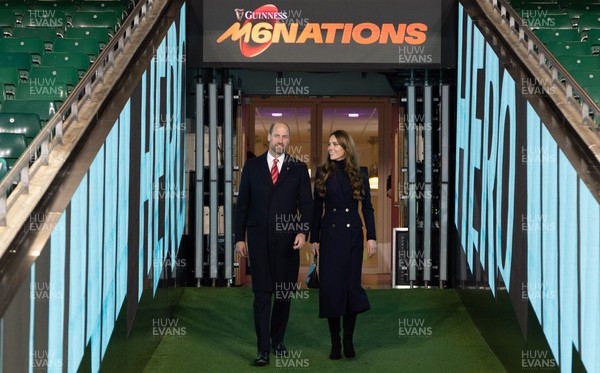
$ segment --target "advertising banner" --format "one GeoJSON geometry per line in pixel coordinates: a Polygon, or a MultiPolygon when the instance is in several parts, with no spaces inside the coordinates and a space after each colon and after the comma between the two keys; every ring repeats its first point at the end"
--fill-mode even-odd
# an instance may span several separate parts
{"type": "Polygon", "coordinates": [[[445,9],[453,3],[439,0],[422,0],[417,3],[397,0],[381,0],[376,3],[371,2],[343,0],[315,1],[277,1],[270,3],[262,1],[223,0],[218,2],[203,1],[203,66],[228,66],[233,67],[272,64],[288,64],[345,66],[376,65],[387,68],[422,67],[440,67],[442,63],[442,38],[445,18],[451,17],[445,9]]]}

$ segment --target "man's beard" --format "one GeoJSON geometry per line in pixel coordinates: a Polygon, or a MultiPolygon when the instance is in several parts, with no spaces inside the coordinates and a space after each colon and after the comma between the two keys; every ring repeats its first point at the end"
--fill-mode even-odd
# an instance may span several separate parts
{"type": "Polygon", "coordinates": [[[274,153],[278,155],[282,155],[285,151],[285,147],[281,145],[274,145],[276,146],[272,146],[271,149],[274,153]],[[279,152],[278,150],[279,148],[279,152]]]}

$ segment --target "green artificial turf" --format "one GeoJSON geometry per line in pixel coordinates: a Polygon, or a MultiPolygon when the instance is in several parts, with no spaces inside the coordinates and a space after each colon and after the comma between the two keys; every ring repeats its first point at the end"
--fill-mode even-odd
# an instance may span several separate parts
{"type": "Polygon", "coordinates": [[[327,321],[318,317],[318,290],[302,289],[294,299],[285,341],[289,351],[283,358],[272,354],[270,367],[258,368],[252,365],[257,352],[252,313],[252,291],[245,288],[185,288],[170,320],[165,322],[170,325],[158,331],[163,338],[153,351],[148,348],[149,360],[144,368],[138,365],[140,372],[238,372],[264,370],[343,372],[502,372],[506,370],[482,338],[454,290],[417,289],[409,290],[367,290],[372,309],[358,316],[355,338],[356,358],[333,361],[328,358],[330,346],[327,321]]]}

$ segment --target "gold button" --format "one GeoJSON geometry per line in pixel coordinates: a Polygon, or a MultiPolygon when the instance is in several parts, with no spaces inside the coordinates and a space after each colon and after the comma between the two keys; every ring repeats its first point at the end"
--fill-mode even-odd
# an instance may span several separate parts
{"type": "Polygon", "coordinates": [[[335,228],[335,224],[331,224],[333,225],[331,226],[335,228]]]}
{"type": "Polygon", "coordinates": [[[350,227],[350,224],[348,222],[347,227],[350,227]]]}
{"type": "Polygon", "coordinates": [[[333,212],[336,212],[337,211],[336,208],[333,208],[333,212]]]}
{"type": "Polygon", "coordinates": [[[349,209],[347,208],[344,210],[347,212],[349,212],[349,209]]]}

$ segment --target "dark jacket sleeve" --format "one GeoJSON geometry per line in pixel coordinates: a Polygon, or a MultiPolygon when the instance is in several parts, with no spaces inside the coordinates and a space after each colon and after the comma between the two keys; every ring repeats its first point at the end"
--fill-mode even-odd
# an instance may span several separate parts
{"type": "Polygon", "coordinates": [[[318,180],[320,173],[319,167],[317,168],[315,178],[315,183],[313,195],[314,203],[313,213],[313,217],[311,227],[310,242],[312,243],[320,241],[320,226],[323,213],[323,198],[319,194],[316,188],[316,180],[318,180]]]}
{"type": "Polygon", "coordinates": [[[365,226],[367,234],[367,240],[376,240],[376,230],[374,216],[374,209],[371,200],[370,188],[368,170],[366,167],[361,167],[363,175],[363,184],[365,192],[361,203],[362,207],[362,212],[365,226]]]}
{"type": "Polygon", "coordinates": [[[234,242],[245,241],[247,216],[250,208],[250,167],[248,160],[244,166],[242,172],[239,190],[238,193],[235,214],[235,226],[234,230],[235,236],[234,242]]]}
{"type": "Polygon", "coordinates": [[[301,216],[301,221],[303,230],[296,233],[304,233],[307,239],[310,233],[310,223],[312,222],[313,212],[313,199],[311,191],[309,174],[308,173],[308,167],[304,164],[301,170],[299,191],[298,200],[298,209],[301,216]]]}

